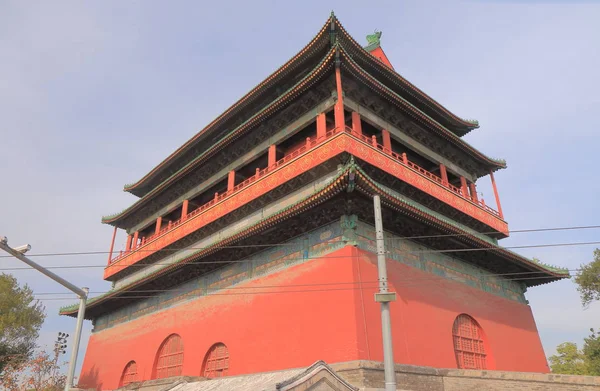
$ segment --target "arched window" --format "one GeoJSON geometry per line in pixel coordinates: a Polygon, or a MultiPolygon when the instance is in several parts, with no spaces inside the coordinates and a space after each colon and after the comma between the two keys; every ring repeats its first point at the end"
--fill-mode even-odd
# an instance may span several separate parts
{"type": "Polygon", "coordinates": [[[154,378],[158,379],[176,376],[180,376],[182,373],[184,348],[182,340],[180,336],[176,334],[172,334],[163,342],[157,354],[154,372],[154,378]]]}
{"type": "Polygon", "coordinates": [[[461,314],[456,319],[453,325],[453,340],[458,369],[487,369],[486,360],[486,352],[484,346],[484,338],[482,329],[476,321],[471,317],[465,314],[461,314]]]}
{"type": "Polygon", "coordinates": [[[222,343],[217,343],[210,348],[204,360],[202,373],[205,378],[213,378],[227,376],[229,368],[229,354],[227,346],[222,343]]]}
{"type": "Polygon", "coordinates": [[[125,367],[122,374],[119,384],[119,387],[123,387],[129,384],[137,381],[137,365],[135,361],[130,361],[125,367]]]}

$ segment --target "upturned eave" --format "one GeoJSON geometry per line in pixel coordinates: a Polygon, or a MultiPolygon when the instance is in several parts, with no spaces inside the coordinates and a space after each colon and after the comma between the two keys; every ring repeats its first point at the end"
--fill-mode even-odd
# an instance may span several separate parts
{"type": "Polygon", "coordinates": [[[165,188],[172,184],[183,175],[207,160],[216,153],[249,129],[256,125],[273,113],[280,107],[309,87],[314,82],[324,75],[333,63],[334,48],[332,48],[315,68],[291,88],[285,92],[272,102],[235,129],[226,135],[222,139],[179,170],[170,176],[148,193],[127,208],[118,213],[102,217],[102,223],[121,228],[127,228],[119,226],[119,220],[143,206],[149,200],[165,188]]]}
{"type": "MultiPolygon", "coordinates": [[[[88,300],[88,308],[92,309],[98,305],[133,290],[147,281],[163,276],[188,264],[199,260],[214,253],[225,246],[230,246],[241,240],[274,226],[290,217],[295,216],[329,199],[342,192],[358,191],[367,197],[371,197],[376,194],[381,195],[383,205],[396,211],[426,222],[442,232],[452,235],[457,235],[455,239],[475,248],[490,251],[509,262],[514,263],[537,274],[538,280],[532,280],[523,279],[527,286],[534,286],[570,277],[568,270],[536,262],[495,244],[493,240],[487,236],[477,232],[433,211],[426,207],[394,194],[372,179],[352,160],[331,181],[293,204],[264,218],[255,224],[216,242],[178,260],[173,263],[118,289],[88,300]]],[[[71,305],[60,309],[60,315],[77,316],[77,305],[71,305]]]]}

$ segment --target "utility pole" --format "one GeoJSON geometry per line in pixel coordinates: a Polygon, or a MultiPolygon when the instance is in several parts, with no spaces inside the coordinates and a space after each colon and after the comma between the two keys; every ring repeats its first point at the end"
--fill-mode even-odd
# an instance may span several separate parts
{"type": "Polygon", "coordinates": [[[53,380],[53,384],[56,384],[57,377],[58,373],[57,374],[58,362],[59,356],[66,353],[67,343],[67,337],[70,335],[59,331],[57,339],[55,342],[54,353],[54,359],[53,374],[52,376],[53,380]]]}
{"type": "Polygon", "coordinates": [[[14,248],[8,246],[6,237],[0,237],[0,248],[35,269],[52,279],[73,292],[79,297],[80,302],[74,339],[72,350],[71,359],[69,363],[67,378],[65,385],[64,391],[70,391],[73,382],[79,346],[87,299],[88,288],[79,288],[52,272],[30,260],[24,254],[32,248],[29,244],[14,248]]]}
{"type": "Polygon", "coordinates": [[[387,272],[385,254],[386,256],[383,229],[380,196],[375,194],[373,201],[374,205],[377,253],[379,292],[375,294],[375,301],[380,303],[381,309],[382,332],[383,342],[384,363],[385,385],[385,391],[396,391],[396,378],[394,366],[393,347],[392,340],[391,321],[389,303],[396,300],[396,292],[388,292],[387,272]]]}

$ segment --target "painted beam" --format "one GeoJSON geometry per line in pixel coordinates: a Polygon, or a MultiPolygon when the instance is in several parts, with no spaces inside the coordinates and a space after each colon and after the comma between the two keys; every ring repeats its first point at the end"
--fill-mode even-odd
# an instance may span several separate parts
{"type": "Polygon", "coordinates": [[[180,197],[173,201],[131,228],[130,231],[141,230],[154,223],[157,218],[168,214],[180,206],[184,199],[192,199],[222,180],[226,177],[231,170],[238,170],[259,156],[266,152],[271,144],[279,144],[295,134],[315,119],[319,113],[328,111],[333,107],[335,103],[332,97],[323,101],[279,132],[263,142],[253,149],[235,161],[225,167],[216,173],[204,182],[184,193],[180,197]]]}
{"type": "Polygon", "coordinates": [[[401,130],[384,120],[368,109],[347,97],[343,103],[350,109],[357,112],[361,117],[361,118],[375,127],[388,130],[393,138],[401,143],[409,146],[417,152],[431,160],[437,164],[444,164],[447,169],[458,176],[463,176],[471,181],[478,179],[449,160],[435,152],[426,146],[415,140],[401,130]]]}
{"type": "Polygon", "coordinates": [[[291,160],[272,172],[198,214],[161,236],[145,244],[144,251],[135,251],[113,263],[105,269],[104,278],[108,279],[115,274],[194,231],[216,220],[256,198],[268,192],[298,175],[311,169],[343,152],[347,152],[366,162],[395,176],[399,179],[430,195],[460,211],[482,222],[490,227],[506,234],[508,230],[507,223],[465,198],[407,166],[391,156],[345,132],[339,132],[328,140],[317,145],[312,149],[291,160]]]}

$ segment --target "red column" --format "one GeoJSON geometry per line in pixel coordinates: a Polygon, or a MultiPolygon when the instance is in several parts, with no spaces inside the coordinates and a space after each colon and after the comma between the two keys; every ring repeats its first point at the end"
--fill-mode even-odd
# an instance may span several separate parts
{"type": "Polygon", "coordinates": [[[385,129],[383,129],[382,132],[382,136],[384,149],[390,151],[392,150],[391,141],[391,137],[389,131],[385,129]]]}
{"type": "Polygon", "coordinates": [[[340,69],[339,66],[336,66],[335,73],[336,77],[337,97],[337,101],[334,107],[335,127],[340,130],[344,128],[345,124],[344,113],[343,94],[340,69]]]}
{"type": "Polygon", "coordinates": [[[137,247],[138,243],[139,230],[134,233],[134,235],[131,246],[132,249],[137,247]]]}
{"type": "Polygon", "coordinates": [[[470,188],[471,198],[473,202],[477,203],[478,201],[477,193],[476,191],[476,187],[475,183],[471,183],[469,184],[470,188]]]}
{"type": "Polygon", "coordinates": [[[461,189],[462,195],[466,198],[469,196],[467,184],[466,178],[465,178],[461,176],[460,178],[461,182],[461,189]]]}
{"type": "Polygon", "coordinates": [[[131,248],[131,242],[132,236],[130,235],[128,235],[126,241],[126,245],[125,250],[126,252],[130,250],[131,248]]]}
{"type": "Polygon", "coordinates": [[[162,217],[158,217],[156,223],[155,234],[158,234],[160,232],[161,228],[162,221],[162,217]]]}
{"type": "Polygon", "coordinates": [[[276,145],[270,145],[268,151],[268,166],[269,168],[273,166],[276,162],[276,145]]]}
{"type": "Polygon", "coordinates": [[[188,213],[189,204],[189,200],[184,200],[182,206],[181,220],[184,220],[186,217],[188,213]]]}
{"type": "Polygon", "coordinates": [[[108,264],[110,265],[114,248],[114,245],[117,231],[117,227],[115,225],[112,237],[112,239],[109,251],[108,260],[108,264]]]}
{"type": "Polygon", "coordinates": [[[227,191],[232,191],[235,185],[235,171],[233,170],[229,172],[228,177],[228,184],[227,191]]]}
{"type": "Polygon", "coordinates": [[[449,182],[446,168],[444,164],[440,164],[440,172],[443,183],[447,185],[449,182]]]}
{"type": "Polygon", "coordinates": [[[326,135],[326,118],[325,113],[321,113],[317,115],[316,123],[317,133],[317,142],[322,141],[323,137],[324,139],[326,135]]]}
{"type": "Polygon", "coordinates": [[[352,126],[353,132],[359,135],[363,134],[362,133],[362,128],[361,119],[359,113],[353,111],[351,116],[352,122],[352,126]]]}
{"type": "Polygon", "coordinates": [[[500,201],[498,192],[494,176],[493,171],[490,171],[490,176],[492,184],[496,202],[497,208],[500,216],[503,220],[503,214],[500,201]]]}

